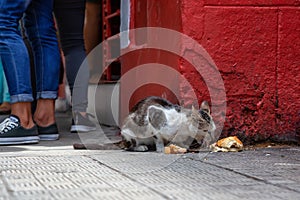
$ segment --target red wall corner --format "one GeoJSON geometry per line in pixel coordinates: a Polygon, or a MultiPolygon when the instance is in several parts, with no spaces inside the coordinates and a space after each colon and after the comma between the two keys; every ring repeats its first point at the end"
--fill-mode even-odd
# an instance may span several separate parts
{"type": "MultiPolygon", "coordinates": [[[[225,125],[221,136],[237,135],[245,142],[253,142],[269,140],[280,141],[295,141],[300,143],[300,56],[300,0],[250,0],[168,0],[160,1],[130,0],[133,4],[131,24],[137,27],[162,27],[180,31],[198,42],[209,54],[215,63],[223,79],[227,97],[227,108],[225,125]]],[[[195,70],[191,63],[165,52],[147,50],[128,54],[122,65],[122,74],[139,65],[155,61],[170,66],[179,71],[184,78],[192,85],[193,91],[189,89],[189,85],[178,79],[178,89],[186,107],[197,102],[210,99],[208,88],[200,74],[195,70]],[[197,94],[197,99],[194,98],[193,92],[197,94]]],[[[147,90],[138,89],[131,98],[130,105],[120,106],[126,109],[130,108],[139,100],[154,93],[165,91],[166,88],[155,89],[156,86],[148,86],[147,90]]],[[[121,84],[121,103],[126,90],[122,90],[121,84]]],[[[194,49],[187,47],[190,49],[182,49],[182,52],[190,52],[194,49]]],[[[166,98],[173,98],[171,92],[166,98]]],[[[194,50],[196,60],[198,51],[194,50]]],[[[218,115],[223,113],[212,113],[218,115]]]]}
{"type": "MultiPolygon", "coordinates": [[[[243,139],[250,142],[270,139],[282,141],[300,141],[299,127],[300,123],[300,95],[299,91],[300,79],[299,75],[300,65],[300,34],[299,1],[292,0],[288,1],[272,1],[260,0],[252,1],[242,0],[238,1],[228,0],[221,1],[217,0],[182,0],[182,22],[183,32],[199,42],[208,52],[215,62],[223,78],[227,96],[227,109],[225,126],[223,130],[223,136],[232,135],[238,135],[243,139]]],[[[210,99],[205,83],[199,77],[195,77],[192,67],[189,63],[182,61],[181,66],[181,73],[197,87],[198,99],[210,99]]],[[[182,94],[188,102],[193,102],[184,91],[185,85],[181,84],[182,94]]]]}

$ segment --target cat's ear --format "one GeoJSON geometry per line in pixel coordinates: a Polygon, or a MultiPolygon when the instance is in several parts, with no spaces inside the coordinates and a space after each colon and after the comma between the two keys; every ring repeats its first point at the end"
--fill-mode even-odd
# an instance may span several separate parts
{"type": "Polygon", "coordinates": [[[209,115],[210,113],[210,109],[209,105],[207,101],[203,101],[201,104],[200,110],[202,110],[208,113],[209,115]]]}
{"type": "Polygon", "coordinates": [[[198,113],[198,110],[196,109],[195,108],[192,104],[192,112],[194,113],[198,113]]]}

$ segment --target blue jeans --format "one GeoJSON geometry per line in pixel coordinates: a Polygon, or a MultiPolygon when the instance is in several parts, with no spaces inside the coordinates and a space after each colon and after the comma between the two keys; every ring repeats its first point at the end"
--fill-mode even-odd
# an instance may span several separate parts
{"type": "Polygon", "coordinates": [[[60,57],[52,13],[53,7],[53,0],[0,0],[0,54],[8,85],[11,97],[11,103],[22,102],[29,102],[33,101],[33,95],[36,95],[37,99],[41,98],[46,99],[54,99],[57,97],[60,57]],[[34,54],[36,81],[36,86],[37,94],[33,94],[32,93],[29,55],[18,28],[19,24],[19,20],[23,17],[27,35],[31,43],[34,54]]]}

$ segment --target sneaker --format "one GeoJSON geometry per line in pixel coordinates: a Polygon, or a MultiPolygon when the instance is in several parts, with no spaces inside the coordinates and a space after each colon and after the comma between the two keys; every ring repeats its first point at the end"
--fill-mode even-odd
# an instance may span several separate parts
{"type": "Polygon", "coordinates": [[[86,117],[82,116],[79,112],[77,112],[74,114],[74,118],[72,120],[71,132],[73,133],[80,132],[87,132],[96,130],[96,125],[92,122],[90,121],[89,117],[92,116],[91,114],[87,113],[86,117]]]}
{"type": "Polygon", "coordinates": [[[20,121],[18,117],[14,115],[10,115],[9,117],[4,119],[0,124],[0,145],[24,144],[38,143],[39,142],[39,138],[38,134],[37,127],[35,126],[29,129],[27,129],[21,126],[20,121]]]}
{"type": "Polygon", "coordinates": [[[39,137],[40,137],[40,140],[50,141],[54,140],[58,140],[59,139],[59,135],[57,125],[55,122],[54,124],[52,124],[46,127],[39,126],[37,125],[39,137]]]}

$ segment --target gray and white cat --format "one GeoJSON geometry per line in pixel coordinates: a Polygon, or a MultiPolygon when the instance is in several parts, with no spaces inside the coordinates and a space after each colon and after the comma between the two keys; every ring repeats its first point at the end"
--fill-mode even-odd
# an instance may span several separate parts
{"type": "Polygon", "coordinates": [[[204,141],[213,140],[213,134],[216,128],[210,113],[209,105],[206,101],[202,102],[200,110],[196,110],[193,106],[192,109],[184,108],[178,105],[175,105],[163,98],[152,96],[141,101],[136,105],[125,119],[122,127],[121,128],[121,134],[124,140],[129,144],[129,148],[126,150],[139,151],[147,151],[153,147],[155,148],[157,152],[164,152],[164,146],[170,143],[183,147],[189,148],[194,138],[200,144],[204,141]]]}

